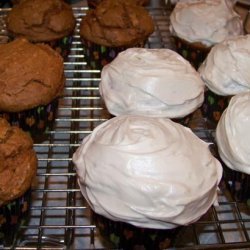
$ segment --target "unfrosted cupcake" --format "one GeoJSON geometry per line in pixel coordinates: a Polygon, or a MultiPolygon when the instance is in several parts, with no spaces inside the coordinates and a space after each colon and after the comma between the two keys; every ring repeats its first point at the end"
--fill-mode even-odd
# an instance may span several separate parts
{"type": "Polygon", "coordinates": [[[13,243],[14,235],[19,223],[27,218],[30,202],[31,191],[30,190],[32,183],[36,174],[37,164],[37,159],[35,151],[33,149],[33,142],[29,135],[17,127],[9,125],[5,119],[0,118],[0,246],[9,246],[13,243]]]}
{"type": "Polygon", "coordinates": [[[242,201],[247,202],[250,206],[250,136],[249,132],[250,124],[250,92],[246,92],[248,93],[239,94],[232,97],[227,108],[224,112],[217,126],[216,131],[216,142],[218,146],[218,151],[220,156],[222,160],[225,164],[224,173],[224,177],[234,197],[238,201],[242,201]]]}
{"type": "Polygon", "coordinates": [[[220,163],[209,151],[208,144],[201,140],[189,129],[168,119],[129,115],[116,117],[109,120],[96,127],[93,132],[84,139],[81,145],[73,155],[73,161],[76,166],[78,181],[82,193],[94,212],[100,230],[108,240],[113,242],[113,247],[121,249],[134,249],[139,246],[143,249],[167,249],[171,244],[171,239],[175,234],[177,228],[197,221],[217,200],[217,188],[222,175],[222,169],[220,163]]]}
{"type": "Polygon", "coordinates": [[[200,74],[208,89],[205,92],[205,100],[202,107],[202,110],[204,117],[208,118],[212,123],[216,125],[221,116],[222,113],[227,106],[232,95],[250,91],[250,73],[249,69],[250,61],[250,34],[245,36],[241,36],[225,40],[225,41],[214,46],[204,62],[199,69],[200,74]]]}
{"type": "Polygon", "coordinates": [[[147,39],[154,30],[154,24],[152,18],[146,9],[131,2],[120,0],[104,0],[98,5],[96,9],[88,11],[86,16],[83,17],[80,27],[80,35],[84,45],[86,60],[90,68],[100,69],[115,58],[118,53],[130,47],[144,47],[147,39]]]}
{"type": "Polygon", "coordinates": [[[165,117],[173,119],[178,119],[182,118],[181,122],[186,125],[192,113],[202,105],[204,98],[204,84],[199,75],[189,62],[172,50],[164,49],[131,48],[122,52],[109,64],[104,67],[101,73],[101,80],[99,88],[102,97],[109,112],[115,116],[128,114],[149,116],[154,117],[165,117]]]}
{"type": "Polygon", "coordinates": [[[242,21],[239,15],[234,11],[232,2],[228,0],[190,0],[178,2],[176,5],[170,16],[170,31],[175,42],[177,51],[191,62],[197,69],[206,57],[212,46],[223,41],[223,40],[243,34],[243,28],[242,21]]]}
{"type": "Polygon", "coordinates": [[[26,0],[21,2],[13,8],[8,14],[6,20],[7,29],[10,35],[14,38],[23,37],[34,43],[46,43],[56,50],[66,59],[69,53],[72,37],[76,22],[73,13],[71,6],[65,2],[61,0],[26,0]]]}
{"type": "Polygon", "coordinates": [[[56,115],[58,103],[58,98],[62,95],[65,79],[64,75],[63,58],[49,46],[44,44],[34,44],[29,42],[25,39],[17,39],[6,44],[0,44],[0,116],[5,118],[13,125],[17,125],[26,131],[30,132],[33,138],[44,135],[44,132],[52,127],[56,115]]]}

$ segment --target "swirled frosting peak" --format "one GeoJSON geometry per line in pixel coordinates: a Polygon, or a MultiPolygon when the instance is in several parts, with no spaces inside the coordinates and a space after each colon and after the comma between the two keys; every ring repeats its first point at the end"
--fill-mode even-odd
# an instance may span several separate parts
{"type": "Polygon", "coordinates": [[[217,126],[216,131],[216,139],[220,156],[227,166],[232,169],[238,171],[245,173],[250,174],[250,135],[249,131],[250,125],[250,92],[239,94],[231,98],[229,105],[223,114],[217,126]]]}
{"type": "Polygon", "coordinates": [[[104,67],[101,74],[100,93],[110,113],[116,116],[129,114],[138,115],[143,115],[155,117],[159,117],[178,118],[183,117],[193,112],[203,103],[204,97],[204,84],[199,75],[191,65],[183,58],[174,51],[167,49],[130,48],[121,53],[109,64],[104,67]]]}
{"type": "Polygon", "coordinates": [[[208,148],[208,144],[198,138],[190,129],[165,118],[155,118],[130,115],[132,116],[118,116],[107,121],[95,128],[93,132],[84,139],[81,145],[73,155],[73,161],[76,167],[79,183],[82,193],[94,211],[112,220],[126,222],[141,227],[147,228],[168,229],[191,223],[199,219],[217,200],[217,187],[222,175],[222,169],[220,163],[211,154],[208,148]]]}
{"type": "Polygon", "coordinates": [[[239,15],[234,11],[232,1],[230,0],[191,0],[187,1],[181,1],[177,3],[175,7],[170,16],[170,32],[174,35],[192,43],[201,43],[204,45],[209,47],[226,39],[232,37],[243,34],[243,28],[242,21],[239,15]]]}
{"type": "Polygon", "coordinates": [[[199,69],[200,74],[206,85],[210,90],[219,95],[225,96],[229,95],[233,95],[244,92],[250,91],[250,34],[245,36],[241,36],[234,38],[225,40],[225,41],[214,46],[203,63],[199,69]]]}

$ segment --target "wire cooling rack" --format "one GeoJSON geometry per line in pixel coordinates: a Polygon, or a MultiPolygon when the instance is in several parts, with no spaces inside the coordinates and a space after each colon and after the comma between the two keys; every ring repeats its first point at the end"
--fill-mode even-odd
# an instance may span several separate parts
{"type": "MultiPolygon", "coordinates": [[[[79,35],[79,23],[82,17],[88,11],[86,7],[78,7],[73,9],[77,20],[77,24],[69,57],[65,64],[66,83],[63,97],[61,98],[58,112],[54,127],[48,134],[48,139],[41,143],[35,143],[35,149],[38,155],[39,163],[36,181],[32,190],[32,203],[28,220],[16,230],[16,237],[10,245],[0,246],[4,249],[100,249],[105,248],[91,219],[91,211],[81,194],[76,181],[76,175],[72,160],[72,155],[80,144],[83,138],[90,133],[98,125],[111,117],[103,106],[98,89],[100,78],[100,70],[89,70],[85,62],[84,51],[79,35]]],[[[250,249],[249,233],[250,229],[250,211],[245,205],[234,202],[228,193],[226,188],[222,185],[219,198],[219,206],[213,207],[197,222],[189,226],[182,228],[174,244],[174,249],[250,249]]],[[[169,48],[174,49],[171,44],[168,28],[169,24],[169,11],[164,7],[148,8],[155,22],[155,31],[148,40],[146,47],[151,48],[169,48]]],[[[202,124],[193,130],[200,138],[212,143],[213,139],[213,130],[205,129],[202,124]]],[[[0,42],[6,42],[8,38],[5,25],[4,19],[9,9],[0,9],[0,42]]]]}

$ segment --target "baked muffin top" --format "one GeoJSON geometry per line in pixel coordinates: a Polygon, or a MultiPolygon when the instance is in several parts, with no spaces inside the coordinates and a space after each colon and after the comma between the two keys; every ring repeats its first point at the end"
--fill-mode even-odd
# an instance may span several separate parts
{"type": "Polygon", "coordinates": [[[86,16],[83,19],[80,26],[80,34],[82,38],[97,44],[112,47],[128,46],[132,46],[137,44],[145,40],[154,30],[154,26],[152,18],[146,9],[131,2],[132,1],[114,0],[104,0],[98,5],[96,9],[88,11],[86,16]]]}
{"type": "Polygon", "coordinates": [[[9,43],[0,45],[0,111],[11,112],[16,112],[25,110],[49,103],[61,94],[64,86],[65,79],[64,75],[63,58],[55,51],[47,45],[41,44],[33,44],[22,38],[23,39],[17,39],[9,43]]]}
{"type": "Polygon", "coordinates": [[[18,37],[24,37],[31,41],[35,42],[50,41],[62,38],[68,35],[73,32],[75,25],[75,20],[71,6],[61,0],[26,0],[22,1],[11,10],[7,16],[6,20],[7,28],[11,35],[18,37]]]}
{"type": "Polygon", "coordinates": [[[37,165],[37,157],[35,152],[33,148],[33,142],[30,136],[19,128],[14,126],[10,126],[8,122],[4,119],[0,118],[0,206],[5,204],[23,195],[30,187],[33,179],[36,173],[37,165]]]}

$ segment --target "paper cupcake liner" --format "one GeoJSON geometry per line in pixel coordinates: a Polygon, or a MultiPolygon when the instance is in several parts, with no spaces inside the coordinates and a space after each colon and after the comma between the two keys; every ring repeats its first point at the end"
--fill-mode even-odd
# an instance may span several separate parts
{"type": "Polygon", "coordinates": [[[87,0],[88,7],[92,9],[96,8],[96,6],[102,1],[100,0],[87,0]]]}
{"type": "Polygon", "coordinates": [[[70,55],[70,49],[73,39],[73,35],[70,35],[61,39],[56,40],[48,42],[45,42],[45,44],[47,44],[55,50],[63,57],[63,58],[65,62],[68,58],[69,53],[70,55]]]}
{"type": "Polygon", "coordinates": [[[175,37],[172,37],[173,40],[176,48],[176,52],[179,54],[191,63],[195,69],[198,69],[201,64],[206,58],[211,48],[209,47],[203,46],[200,44],[190,43],[184,40],[174,36],[175,37]]]}
{"type": "Polygon", "coordinates": [[[19,225],[24,224],[28,217],[31,199],[31,190],[29,189],[24,195],[14,200],[7,204],[0,207],[0,247],[3,246],[10,246],[13,242],[14,237],[19,225]]]}
{"type": "Polygon", "coordinates": [[[224,172],[223,176],[229,190],[234,200],[238,202],[243,202],[250,206],[250,175],[233,170],[224,165],[224,172]]]}
{"type": "MultiPolygon", "coordinates": [[[[109,63],[122,51],[126,50],[129,47],[108,47],[96,44],[86,40],[83,40],[85,54],[85,58],[87,63],[87,66],[91,69],[99,69],[101,70],[105,65],[109,63]]],[[[142,42],[137,44],[132,47],[139,47],[143,48],[145,45],[145,41],[142,42]]]]}
{"type": "Polygon", "coordinates": [[[168,230],[153,229],[141,228],[136,227],[126,223],[113,221],[95,213],[93,213],[94,222],[99,230],[100,234],[108,246],[107,247],[118,249],[128,250],[135,249],[155,250],[162,249],[166,249],[172,246],[174,239],[178,232],[179,232],[180,228],[168,230]]]}
{"type": "Polygon", "coordinates": [[[216,94],[209,90],[206,90],[204,96],[204,101],[202,106],[201,109],[203,117],[205,118],[215,127],[220,119],[222,114],[227,107],[231,98],[231,96],[220,96],[216,94]]]}
{"type": "Polygon", "coordinates": [[[19,112],[0,112],[0,117],[2,117],[6,119],[11,125],[14,125],[19,127],[25,131],[29,132],[34,140],[37,140],[43,137],[42,136],[46,131],[51,130],[57,113],[58,105],[59,100],[57,99],[47,105],[36,107],[35,108],[19,112]]]}

